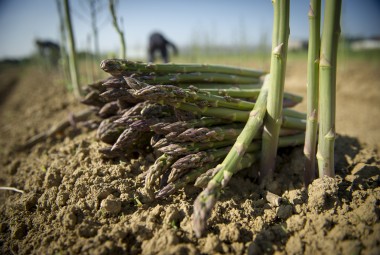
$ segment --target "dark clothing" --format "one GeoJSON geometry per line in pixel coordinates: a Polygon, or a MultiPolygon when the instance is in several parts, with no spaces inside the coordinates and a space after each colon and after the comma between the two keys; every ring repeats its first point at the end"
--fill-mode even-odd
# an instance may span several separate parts
{"type": "Polygon", "coordinates": [[[155,60],[155,54],[157,51],[160,52],[162,59],[165,63],[168,63],[169,61],[168,46],[172,47],[175,55],[178,51],[175,45],[166,39],[162,34],[158,33],[152,33],[149,39],[148,58],[148,62],[154,62],[155,60]]]}

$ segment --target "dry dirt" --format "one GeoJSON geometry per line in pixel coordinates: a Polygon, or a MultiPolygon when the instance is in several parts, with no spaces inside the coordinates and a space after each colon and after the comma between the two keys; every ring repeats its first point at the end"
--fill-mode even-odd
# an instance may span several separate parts
{"type": "MultiPolygon", "coordinates": [[[[337,120],[336,161],[336,179],[326,178],[315,180],[306,191],[302,182],[303,161],[302,146],[279,151],[275,180],[271,188],[284,199],[279,206],[272,206],[260,196],[260,187],[243,171],[234,176],[210,217],[207,237],[196,239],[191,228],[192,205],[200,190],[189,186],[168,200],[142,204],[136,199],[136,190],[142,185],[145,172],[154,159],[152,155],[145,155],[128,162],[114,162],[101,160],[97,150],[101,145],[96,139],[94,130],[87,127],[69,128],[59,135],[22,152],[15,151],[15,147],[34,135],[47,129],[73,112],[86,108],[78,103],[65,89],[56,73],[45,74],[36,66],[1,68],[0,73],[0,186],[9,186],[24,190],[23,194],[17,192],[0,190],[0,253],[5,254],[380,254],[380,187],[380,158],[376,148],[380,143],[379,120],[380,78],[378,61],[371,63],[357,60],[346,63],[338,72],[337,120]]],[[[305,95],[306,69],[304,61],[289,62],[286,90],[305,95]]],[[[298,108],[305,110],[305,102],[298,108]]]]}

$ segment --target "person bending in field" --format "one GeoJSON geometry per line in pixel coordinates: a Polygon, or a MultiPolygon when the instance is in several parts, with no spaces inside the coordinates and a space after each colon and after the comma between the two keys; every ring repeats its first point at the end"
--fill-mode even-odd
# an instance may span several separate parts
{"type": "Polygon", "coordinates": [[[166,39],[162,34],[156,32],[152,34],[151,34],[149,38],[148,58],[148,62],[154,62],[155,60],[155,55],[158,51],[161,55],[162,59],[164,63],[168,63],[169,59],[168,46],[170,46],[173,50],[174,55],[178,55],[178,50],[176,46],[171,42],[166,39]]]}

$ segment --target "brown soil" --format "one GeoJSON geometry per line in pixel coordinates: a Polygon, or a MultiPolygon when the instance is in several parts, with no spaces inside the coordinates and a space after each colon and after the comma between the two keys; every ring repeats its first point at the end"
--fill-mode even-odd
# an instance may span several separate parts
{"type": "MultiPolygon", "coordinates": [[[[22,152],[15,151],[15,146],[21,144],[34,135],[47,129],[73,112],[84,109],[65,89],[57,74],[44,75],[41,69],[32,66],[3,68],[0,73],[0,108],[0,186],[9,186],[24,190],[23,194],[12,191],[0,190],[0,249],[2,254],[266,254],[380,254],[380,187],[380,157],[376,149],[380,143],[379,122],[380,78],[378,62],[370,64],[358,60],[346,64],[338,73],[337,121],[336,160],[336,178],[317,179],[306,191],[302,182],[303,160],[302,147],[282,149],[279,153],[276,176],[271,188],[284,199],[279,206],[272,206],[260,196],[260,187],[243,171],[234,176],[215,207],[209,222],[208,235],[199,239],[195,238],[191,225],[192,204],[200,190],[189,186],[168,200],[142,204],[135,197],[137,189],[141,187],[147,167],[155,160],[151,154],[126,162],[114,162],[101,160],[97,150],[102,145],[95,139],[95,131],[84,127],[77,129],[70,127],[66,132],[22,152]]],[[[306,87],[306,68],[303,61],[289,62],[286,90],[305,95],[306,87]]],[[[305,102],[298,108],[305,110],[305,102]]]]}

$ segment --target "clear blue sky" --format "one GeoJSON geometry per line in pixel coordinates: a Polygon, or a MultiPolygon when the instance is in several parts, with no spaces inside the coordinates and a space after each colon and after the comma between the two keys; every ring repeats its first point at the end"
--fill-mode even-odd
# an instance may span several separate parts
{"type": "MultiPolygon", "coordinates": [[[[273,8],[270,0],[169,0],[120,0],[118,4],[118,16],[122,18],[126,38],[128,55],[144,54],[149,33],[157,30],[162,32],[180,47],[194,43],[209,43],[221,45],[231,45],[244,43],[253,46],[258,44],[262,36],[266,37],[269,44],[271,35],[273,8]]],[[[29,55],[35,50],[33,42],[36,38],[47,39],[59,42],[59,23],[56,4],[56,0],[0,0],[0,58],[9,57],[21,57],[29,55]]],[[[371,36],[380,34],[380,0],[343,0],[341,25],[343,34],[354,36],[371,36]]],[[[86,0],[70,0],[76,43],[79,50],[88,48],[88,38],[91,32],[89,9],[86,0]]],[[[111,19],[108,11],[107,0],[101,0],[102,7],[99,13],[99,41],[101,52],[118,52],[119,41],[116,33],[111,25],[111,19]]],[[[307,15],[309,0],[291,0],[291,30],[290,39],[306,39],[308,32],[308,22],[307,15]]]]}

